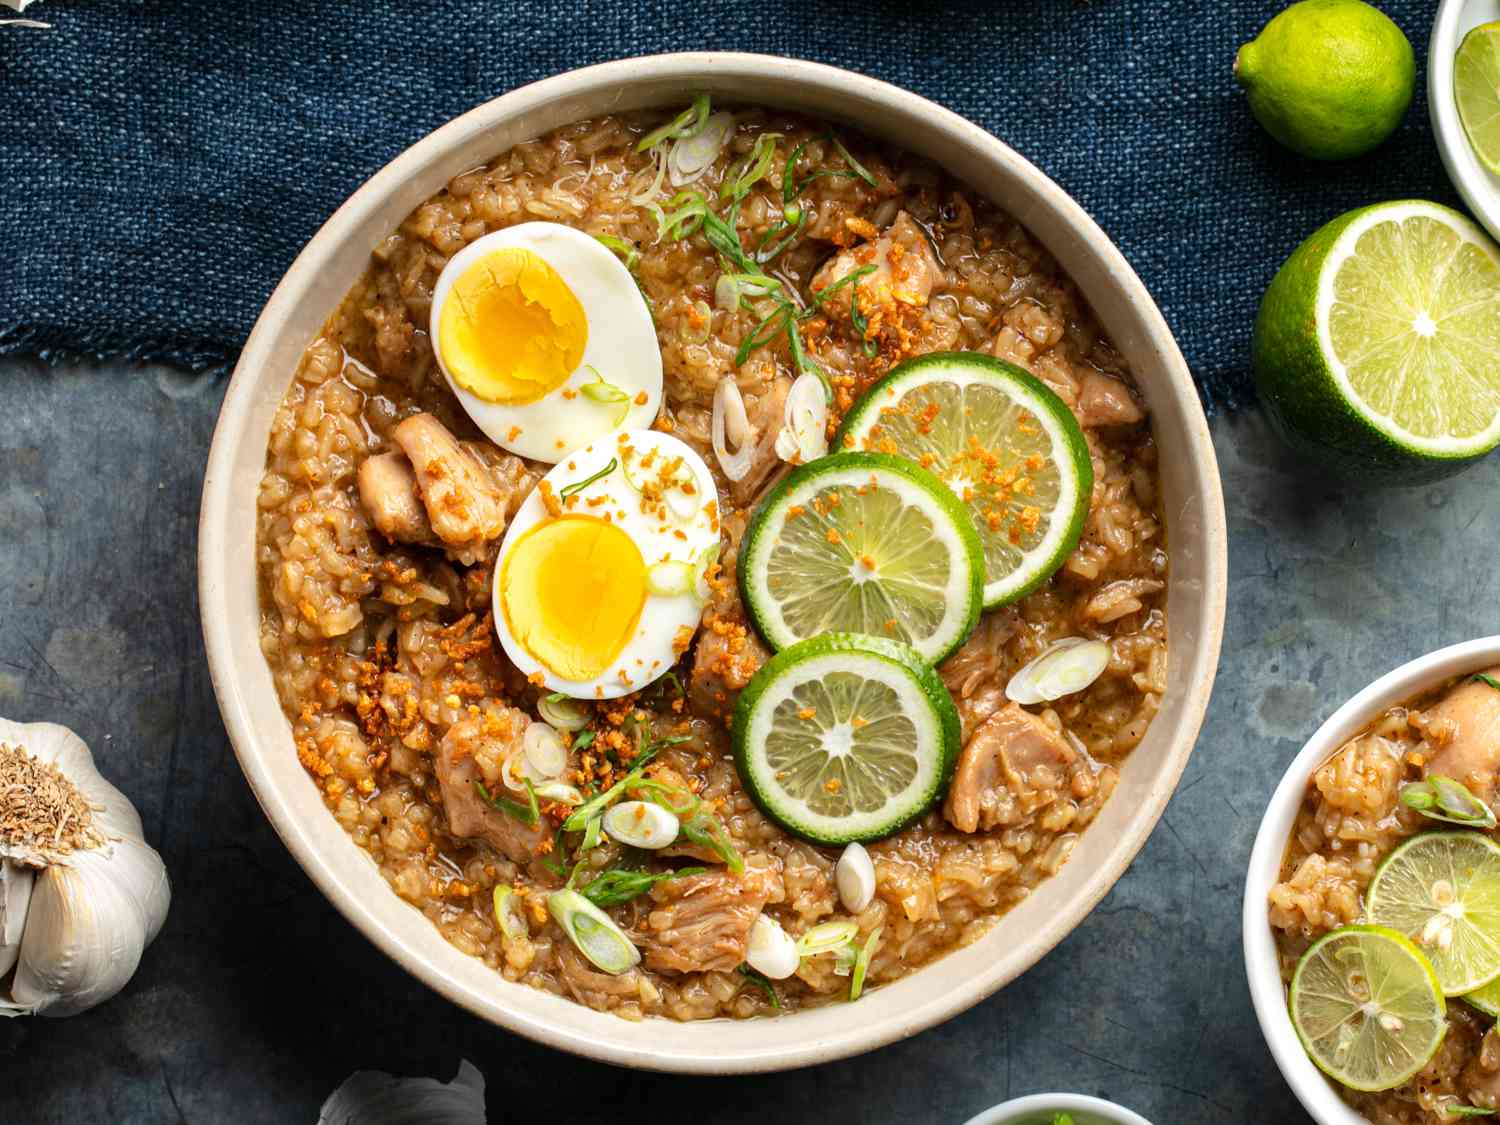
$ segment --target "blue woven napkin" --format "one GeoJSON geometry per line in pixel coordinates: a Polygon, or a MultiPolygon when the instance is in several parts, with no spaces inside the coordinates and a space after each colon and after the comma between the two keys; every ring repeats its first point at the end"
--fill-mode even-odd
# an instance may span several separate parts
{"type": "MultiPolygon", "coordinates": [[[[26,13],[54,24],[50,31],[0,27],[0,92],[7,124],[0,131],[0,354],[145,359],[201,369],[230,364],[274,284],[319,225],[361,182],[401,150],[456,114],[530,80],[606,59],[681,49],[736,49],[815,59],[876,76],[935,99],[994,132],[1058,180],[1116,240],[1164,309],[1211,409],[1248,402],[1247,341],[1258,298],[1281,260],[1314,228],[1347,207],[1411,195],[1457,203],[1440,167],[1421,91],[1396,137],[1365,159],[1328,167],[1282,151],[1253,122],[1229,71],[1235,49],[1283,5],[1279,0],[1001,0],[980,4],[954,0],[574,0],[359,0],[44,0],[26,13]]],[[[1424,58],[1434,3],[1384,0],[1424,58]]]]}

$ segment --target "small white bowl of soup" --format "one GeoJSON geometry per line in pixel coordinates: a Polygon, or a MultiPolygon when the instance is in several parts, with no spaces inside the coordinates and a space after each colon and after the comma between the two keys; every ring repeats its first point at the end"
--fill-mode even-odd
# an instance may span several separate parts
{"type": "Polygon", "coordinates": [[[1011,1100],[984,1111],[970,1119],[965,1125],[1151,1125],[1145,1118],[1115,1103],[1084,1095],[1060,1093],[1042,1093],[1011,1100]]]}
{"type": "MultiPolygon", "coordinates": [[[[1243,908],[1243,947],[1249,988],[1260,1027],[1279,1069],[1305,1109],[1321,1125],[1360,1125],[1369,1120],[1352,1106],[1305,1052],[1288,1012],[1287,989],[1282,976],[1282,957],[1272,919],[1271,892],[1285,881],[1293,836],[1318,771],[1354,740],[1375,727],[1400,723],[1390,711],[1420,702],[1431,712],[1457,688],[1495,690],[1473,679],[1500,666],[1500,636],[1490,636],[1446,647],[1415,659],[1383,675],[1336,710],[1310,738],[1283,775],[1263,816],[1249,863],[1243,908]]],[[[1424,762],[1405,761],[1406,772],[1457,774],[1468,784],[1483,763],[1461,746],[1459,734],[1424,762]]],[[[1348,911],[1348,902],[1328,905],[1329,912],[1348,911]]],[[[1462,1002],[1450,997],[1447,1002],[1450,1013],[1462,1002]]],[[[1358,921],[1356,917],[1339,918],[1340,926],[1358,921]]],[[[1431,830],[1455,827],[1434,821],[1431,830]]],[[[1390,849],[1383,849],[1372,861],[1376,864],[1390,849]]],[[[1361,902],[1366,879],[1360,879],[1361,902]]],[[[1500,760],[1499,740],[1494,755],[1500,760]]],[[[1357,846],[1349,851],[1353,861],[1357,846]]]]}

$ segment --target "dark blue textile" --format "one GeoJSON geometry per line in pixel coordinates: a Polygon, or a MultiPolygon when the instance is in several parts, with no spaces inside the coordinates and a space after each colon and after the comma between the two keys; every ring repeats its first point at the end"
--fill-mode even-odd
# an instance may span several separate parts
{"type": "MultiPolygon", "coordinates": [[[[517,85],[591,62],[676,49],[737,49],[816,59],[877,76],[935,99],[993,131],[1058,180],[1114,237],[1164,309],[1211,407],[1230,407],[1248,400],[1247,342],[1257,300],[1277,266],[1304,235],[1345,208],[1386,198],[1420,196],[1456,203],[1435,150],[1421,90],[1397,136],[1372,155],[1340,166],[1317,165],[1282,150],[1255,126],[1229,71],[1234,50],[1283,5],[1277,0],[599,0],[44,0],[26,13],[53,22],[50,32],[0,27],[0,354],[120,356],[204,368],[230,363],[274,284],[321,221],[374,170],[443,121],[517,85]]],[[[1423,60],[1435,2],[1384,0],[1423,60]]]]}

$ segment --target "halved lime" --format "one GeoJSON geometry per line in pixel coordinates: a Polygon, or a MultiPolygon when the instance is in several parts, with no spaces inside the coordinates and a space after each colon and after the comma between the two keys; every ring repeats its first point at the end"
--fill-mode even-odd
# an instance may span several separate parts
{"type": "Polygon", "coordinates": [[[1500,20],[1475,27],[1465,35],[1454,60],[1454,95],[1458,112],[1471,145],[1480,161],[1491,171],[1500,174],[1500,20]]]}
{"type": "Polygon", "coordinates": [[[1366,895],[1366,921],[1398,931],[1416,943],[1431,963],[1446,996],[1469,993],[1500,976],[1500,846],[1478,831],[1430,832],[1412,838],[1393,851],[1377,869],[1366,895]]]}
{"type": "Polygon", "coordinates": [[[869,636],[834,634],[803,641],[780,652],[758,671],[737,700],[731,732],[739,777],[764,813],[791,833],[817,843],[831,845],[885,838],[924,813],[941,797],[949,782],[960,743],[960,721],[946,686],[917,651],[906,645],[869,636]]]}
{"type": "Polygon", "coordinates": [[[1353,925],[1334,930],[1314,943],[1299,961],[1290,985],[1288,1001],[1292,1022],[1307,1054],[1322,1071],[1349,1088],[1364,1091],[1386,1090],[1403,1084],[1424,1067],[1440,1045],[1447,1029],[1445,1002],[1432,967],[1418,949],[1401,934],[1379,926],[1353,925]]]}
{"type": "Polygon", "coordinates": [[[1313,234],[1289,258],[1268,287],[1257,317],[1252,353],[1256,382],[1271,421],[1293,447],[1336,471],[1361,479],[1413,483],[1447,475],[1500,444],[1500,249],[1466,217],[1435,203],[1399,200],[1347,212],[1313,234]]]}
{"type": "Polygon", "coordinates": [[[738,575],[742,596],[760,633],[776,649],[829,632],[863,633],[905,642],[936,664],[963,642],[977,621],[982,601],[982,558],[978,536],[962,505],[936,478],[908,461],[877,454],[840,452],[795,468],[764,500],[751,518],[739,556],[738,575]]]}
{"type": "Polygon", "coordinates": [[[1461,999],[1482,1013],[1494,1019],[1500,1019],[1500,977],[1493,981],[1472,992],[1462,995],[1461,999]]]}
{"type": "Polygon", "coordinates": [[[985,605],[987,609],[1019,599],[1045,582],[1077,546],[1092,494],[1093,472],[1087,444],[1074,414],[1049,388],[1020,368],[980,354],[952,352],[925,355],[899,364],[852,407],[835,438],[835,447],[880,451],[914,460],[938,475],[964,502],[980,534],[986,566],[985,605]]]}

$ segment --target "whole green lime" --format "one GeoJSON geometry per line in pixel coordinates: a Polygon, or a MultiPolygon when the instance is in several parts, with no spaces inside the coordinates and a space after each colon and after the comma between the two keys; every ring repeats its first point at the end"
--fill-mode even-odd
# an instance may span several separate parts
{"type": "Polygon", "coordinates": [[[1347,159],[1370,151],[1393,132],[1406,112],[1414,91],[1415,61],[1411,45],[1398,26],[1377,9],[1361,0],[1301,0],[1275,16],[1255,39],[1240,48],[1233,66],[1236,79],[1246,89],[1254,116],[1273,137],[1300,154],[1319,160],[1347,159]]]}

